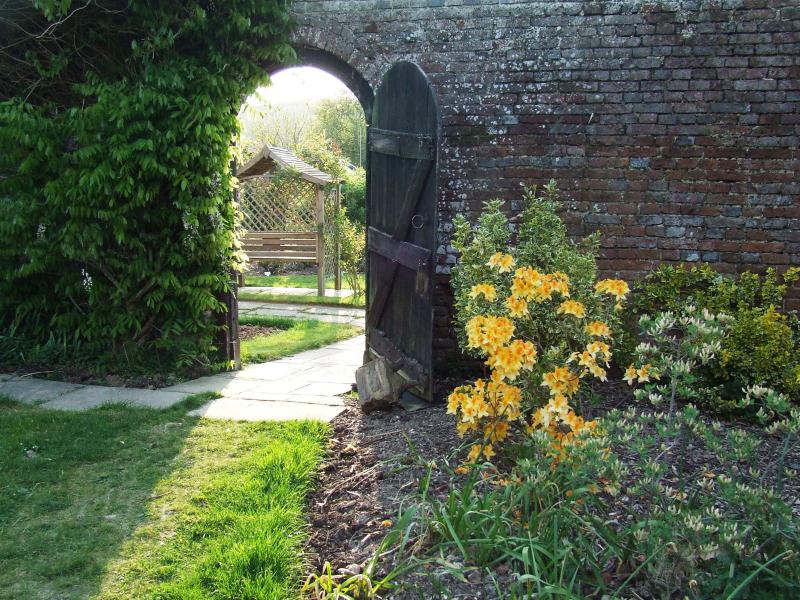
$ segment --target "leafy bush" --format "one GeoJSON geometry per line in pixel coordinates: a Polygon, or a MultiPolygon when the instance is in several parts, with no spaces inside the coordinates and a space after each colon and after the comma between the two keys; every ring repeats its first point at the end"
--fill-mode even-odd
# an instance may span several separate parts
{"type": "Polygon", "coordinates": [[[618,358],[623,364],[631,361],[637,341],[637,322],[641,315],[669,311],[680,314],[688,304],[717,313],[727,313],[733,317],[726,336],[721,340],[720,361],[713,369],[700,369],[697,374],[702,381],[704,397],[696,400],[707,407],[726,412],[734,409],[740,390],[744,387],[759,384],[770,385],[797,399],[800,389],[800,331],[796,314],[778,311],[784,306],[788,285],[797,280],[800,273],[797,269],[789,269],[781,276],[772,268],[763,276],[747,272],[734,278],[717,273],[708,265],[690,268],[663,266],[635,285],[631,303],[623,315],[624,326],[618,345],[618,358]]]}
{"type": "Polygon", "coordinates": [[[570,399],[580,400],[581,381],[590,375],[605,381],[615,313],[628,291],[627,285],[619,280],[594,281],[596,270],[593,249],[581,249],[568,239],[565,227],[556,214],[555,189],[551,183],[540,198],[533,189],[525,193],[526,208],[522,214],[517,245],[511,243],[509,225],[497,202],[489,202],[473,233],[463,220],[457,222],[455,247],[461,252],[461,260],[452,273],[458,324],[462,325],[462,346],[474,356],[483,357],[491,375],[455,390],[449,397],[448,412],[459,415],[458,433],[479,432],[482,441],[472,446],[469,461],[493,457],[495,444],[503,441],[515,425],[524,424],[529,428],[547,430],[557,446],[570,443],[577,434],[594,426],[577,415],[569,403],[570,399]]]}
{"type": "Polygon", "coordinates": [[[363,168],[359,167],[352,171],[345,172],[342,182],[342,194],[343,202],[348,218],[353,222],[365,226],[366,224],[366,173],[363,168]]]}
{"type": "Polygon", "coordinates": [[[52,335],[92,355],[157,355],[166,363],[191,364],[209,361],[218,314],[225,309],[217,298],[228,289],[236,258],[234,238],[233,180],[230,173],[231,143],[237,132],[236,114],[243,95],[265,79],[263,64],[285,62],[294,55],[289,43],[290,24],[286,4],[280,0],[253,3],[243,0],[207,4],[191,0],[147,2],[90,3],[76,11],[72,1],[47,1],[25,8],[26,28],[15,29],[14,50],[0,56],[0,69],[12,79],[0,105],[0,269],[0,326],[43,345],[52,335]],[[18,66],[20,62],[40,66],[34,75],[18,66]],[[83,40],[80,49],[60,38],[83,40]],[[23,32],[45,30],[40,38],[23,32]]]}
{"type": "Polygon", "coordinates": [[[355,299],[363,298],[364,293],[361,275],[364,271],[366,242],[364,228],[353,222],[348,217],[345,210],[341,209],[336,216],[335,233],[339,244],[340,256],[340,263],[343,275],[348,286],[353,292],[355,299]]]}

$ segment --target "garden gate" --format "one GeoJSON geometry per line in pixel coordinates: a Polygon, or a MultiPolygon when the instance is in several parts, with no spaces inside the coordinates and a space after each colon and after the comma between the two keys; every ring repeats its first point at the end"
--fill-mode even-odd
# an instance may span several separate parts
{"type": "Polygon", "coordinates": [[[368,232],[368,280],[367,343],[369,355],[386,358],[394,369],[414,384],[412,390],[423,398],[432,399],[433,294],[434,258],[437,227],[437,158],[439,122],[436,100],[427,77],[417,65],[403,61],[393,65],[384,77],[376,93],[368,142],[369,158],[367,214],[368,232]]]}

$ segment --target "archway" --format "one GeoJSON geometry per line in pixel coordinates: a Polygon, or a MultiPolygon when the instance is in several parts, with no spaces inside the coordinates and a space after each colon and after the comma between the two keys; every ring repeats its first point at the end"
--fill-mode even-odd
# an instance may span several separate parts
{"type": "MultiPolygon", "coordinates": [[[[250,229],[257,224],[260,233],[263,219],[247,224],[247,213],[243,222],[246,235],[240,237],[250,267],[239,283],[246,285],[241,297],[244,302],[260,301],[252,297],[255,292],[282,296],[269,301],[295,304],[313,304],[321,321],[347,322],[345,310],[363,307],[364,273],[363,243],[366,215],[366,124],[373,99],[372,88],[358,71],[327,52],[306,48],[292,64],[268,66],[273,85],[259,88],[243,102],[244,107],[259,107],[254,112],[240,111],[242,135],[239,141],[239,158],[246,177],[248,161],[258,160],[268,147],[270,159],[277,155],[293,157],[284,177],[276,176],[270,169],[259,175],[258,197],[270,200],[269,236],[254,246],[250,229]],[[317,189],[317,208],[301,201],[304,197],[284,193],[292,187],[297,163],[330,174],[326,184],[317,189]],[[305,237],[316,234],[317,248],[311,249],[305,237]],[[308,281],[310,268],[315,270],[313,287],[308,281]],[[314,295],[310,291],[288,288],[314,288],[314,295]],[[300,299],[300,291],[313,297],[300,299]]],[[[239,206],[254,209],[259,201],[253,197],[253,180],[241,184],[239,206]]],[[[232,321],[228,330],[234,332],[240,329],[232,321]]],[[[231,314],[237,313],[233,298],[230,307],[231,314]]],[[[363,329],[364,312],[361,308],[360,318],[363,329]]]]}

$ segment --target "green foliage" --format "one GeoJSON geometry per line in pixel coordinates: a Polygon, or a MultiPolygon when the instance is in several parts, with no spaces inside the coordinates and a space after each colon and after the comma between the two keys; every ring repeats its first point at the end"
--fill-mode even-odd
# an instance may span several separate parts
{"type": "MultiPolygon", "coordinates": [[[[229,287],[231,268],[235,265],[233,183],[230,171],[231,143],[237,132],[237,112],[242,96],[265,79],[263,64],[290,60],[288,6],[283,1],[206,3],[184,0],[177,2],[120,2],[118,8],[91,3],[77,13],[81,19],[52,23],[53,30],[66,36],[78,22],[99,55],[105,49],[114,59],[72,68],[83,57],[69,44],[62,51],[57,43],[41,45],[32,37],[19,40],[17,51],[38,54],[43,65],[63,62],[66,66],[40,77],[47,94],[29,91],[25,73],[15,73],[14,91],[0,107],[0,233],[0,328],[13,328],[16,334],[44,344],[51,334],[90,355],[158,354],[163,362],[186,365],[209,361],[217,314],[224,310],[217,297],[229,287]],[[93,32],[92,23],[102,24],[102,41],[93,32]]],[[[42,2],[34,20],[44,28],[70,8],[72,2],[42,2]]]]}
{"type": "Polygon", "coordinates": [[[730,317],[723,313],[718,315],[689,306],[677,317],[670,311],[660,313],[652,317],[644,314],[639,321],[644,341],[637,346],[634,353],[637,362],[627,368],[625,378],[630,385],[637,381],[645,386],[635,390],[635,397],[640,400],[647,398],[654,406],[667,401],[669,408],[669,416],[675,415],[677,400],[689,401],[697,397],[701,381],[697,374],[697,368],[711,363],[719,355],[730,317]]]}
{"type": "Polygon", "coordinates": [[[770,269],[762,276],[747,271],[736,277],[722,275],[706,265],[691,268],[663,266],[635,285],[631,303],[622,315],[626,326],[619,341],[619,361],[629,363],[637,342],[637,321],[642,314],[655,314],[664,310],[680,313],[688,305],[729,314],[734,318],[722,343],[718,364],[712,368],[699,370],[698,374],[703,380],[703,397],[698,397],[697,402],[723,412],[734,410],[739,392],[743,387],[760,384],[772,386],[796,399],[800,391],[800,329],[796,313],[783,311],[788,286],[796,281],[800,272],[796,269],[789,269],[781,277],[775,269],[770,269]]]}
{"type": "Polygon", "coordinates": [[[344,95],[337,98],[323,100],[316,106],[315,126],[340,149],[341,153],[351,164],[362,167],[366,164],[366,122],[363,109],[358,101],[353,97],[344,95]]]}
{"type": "Polygon", "coordinates": [[[363,168],[359,167],[354,170],[347,170],[344,175],[341,185],[343,205],[350,220],[363,226],[366,226],[366,173],[363,168]]]}
{"type": "Polygon", "coordinates": [[[694,406],[688,405],[666,420],[664,414],[630,409],[623,413],[614,410],[605,418],[605,427],[615,446],[625,449],[635,463],[638,475],[635,482],[626,488],[627,517],[632,524],[628,532],[629,540],[635,544],[631,557],[652,555],[654,559],[643,565],[649,597],[668,597],[689,587],[694,598],[766,598],[795,596],[800,589],[798,577],[798,551],[800,547],[800,523],[781,495],[781,483],[778,477],[769,477],[780,462],[763,458],[773,455],[760,449],[769,437],[702,419],[694,406]]]}
{"type": "Polygon", "coordinates": [[[339,212],[335,217],[335,234],[339,245],[340,257],[340,263],[347,287],[353,291],[354,300],[360,300],[364,295],[363,276],[365,261],[365,247],[366,243],[364,227],[351,221],[343,208],[339,212]]]}
{"type": "Polygon", "coordinates": [[[787,324],[790,318],[771,307],[764,311],[757,309],[743,309],[736,313],[736,318],[725,341],[720,357],[720,364],[716,374],[726,385],[732,394],[748,385],[761,384],[783,390],[795,398],[800,387],[800,359],[797,355],[800,345],[797,333],[787,324]]]}

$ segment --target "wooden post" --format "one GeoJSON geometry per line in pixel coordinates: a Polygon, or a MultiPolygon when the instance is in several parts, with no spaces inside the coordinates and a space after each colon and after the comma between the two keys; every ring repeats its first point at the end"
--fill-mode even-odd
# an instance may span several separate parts
{"type": "Polygon", "coordinates": [[[317,232],[317,268],[318,290],[318,296],[325,296],[325,267],[324,236],[324,192],[321,186],[317,186],[316,220],[317,232]]]}
{"type": "MultiPolygon", "coordinates": [[[[339,291],[342,287],[342,274],[340,260],[340,239],[338,232],[334,231],[334,261],[335,283],[335,290],[339,291]]],[[[335,200],[334,204],[336,217],[338,220],[341,203],[341,183],[337,183],[335,190],[335,200]]]]}

